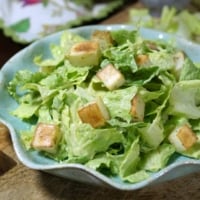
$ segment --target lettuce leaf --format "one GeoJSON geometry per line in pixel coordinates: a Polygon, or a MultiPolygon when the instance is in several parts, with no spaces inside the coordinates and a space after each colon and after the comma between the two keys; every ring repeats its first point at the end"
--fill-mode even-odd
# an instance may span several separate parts
{"type": "Polygon", "coordinates": [[[200,100],[199,96],[200,94],[200,80],[191,80],[187,81],[181,81],[175,84],[175,85],[171,92],[170,99],[170,103],[169,112],[173,115],[181,116],[185,117],[189,119],[198,119],[200,116],[200,110],[199,106],[200,100]]]}
{"type": "Polygon", "coordinates": [[[183,67],[182,67],[179,80],[182,81],[187,80],[191,80],[200,79],[200,67],[196,64],[195,64],[188,58],[186,58],[184,62],[183,67]]]}
{"type": "Polygon", "coordinates": [[[151,151],[144,155],[141,165],[141,168],[148,171],[153,172],[159,171],[159,170],[164,168],[168,162],[171,156],[175,151],[175,149],[171,144],[163,143],[158,148],[151,151]]]}

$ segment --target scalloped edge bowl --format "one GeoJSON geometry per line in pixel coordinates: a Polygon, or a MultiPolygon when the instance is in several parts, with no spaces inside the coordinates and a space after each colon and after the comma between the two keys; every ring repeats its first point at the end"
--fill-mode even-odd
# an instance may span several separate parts
{"type": "MultiPolygon", "coordinates": [[[[132,184],[124,182],[117,177],[108,177],[81,164],[66,164],[58,163],[42,156],[35,152],[27,152],[21,143],[19,136],[19,130],[28,128],[30,126],[9,114],[16,107],[16,103],[8,94],[6,90],[7,83],[11,80],[16,71],[21,69],[36,70],[37,68],[32,62],[34,55],[39,54],[48,49],[50,44],[59,42],[60,37],[63,31],[45,37],[31,44],[27,47],[20,51],[10,59],[7,62],[3,67],[0,72],[0,121],[8,127],[16,154],[20,161],[26,166],[31,169],[44,171],[54,175],[86,183],[109,187],[121,190],[128,190],[130,191],[142,188],[149,185],[156,184],[183,176],[189,174],[200,171],[200,160],[193,159],[182,156],[177,157],[175,160],[163,169],[153,174],[147,179],[141,182],[132,184]]],[[[154,30],[143,28],[139,30],[142,36],[147,39],[174,40],[179,48],[183,49],[186,53],[193,61],[200,62],[200,46],[184,39],[168,34],[154,30]]],[[[100,25],[84,26],[72,29],[68,29],[85,37],[86,37],[94,30],[99,29],[103,30],[136,29],[134,26],[118,24],[119,25],[100,25]]],[[[48,52],[45,52],[45,56],[48,56],[48,52]]]]}

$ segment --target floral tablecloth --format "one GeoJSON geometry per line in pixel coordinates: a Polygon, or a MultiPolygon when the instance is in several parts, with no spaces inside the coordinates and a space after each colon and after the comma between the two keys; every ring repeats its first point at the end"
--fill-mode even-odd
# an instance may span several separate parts
{"type": "Polygon", "coordinates": [[[5,34],[13,39],[14,41],[22,43],[29,43],[39,38],[54,32],[68,28],[74,26],[82,25],[84,22],[88,22],[92,20],[96,20],[105,17],[109,14],[115,9],[122,5],[123,0],[104,1],[80,0],[71,1],[69,0],[0,0],[0,28],[2,28],[5,34]]]}

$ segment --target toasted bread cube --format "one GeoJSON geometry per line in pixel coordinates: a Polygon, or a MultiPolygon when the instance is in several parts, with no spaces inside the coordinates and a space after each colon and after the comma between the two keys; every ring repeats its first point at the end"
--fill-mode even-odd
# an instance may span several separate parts
{"type": "Polygon", "coordinates": [[[98,72],[97,72],[96,76],[100,79],[109,90],[113,90],[118,88],[124,84],[125,80],[125,79],[122,73],[111,64],[108,64],[108,65],[98,72]]]}
{"type": "Polygon", "coordinates": [[[99,30],[95,30],[92,35],[91,38],[92,40],[97,42],[99,43],[102,50],[103,50],[109,47],[113,46],[113,39],[110,32],[108,31],[99,30]]]}
{"type": "Polygon", "coordinates": [[[136,94],[131,101],[131,110],[130,112],[133,117],[133,120],[138,121],[143,121],[144,117],[145,108],[145,104],[143,100],[140,95],[136,94]]]}
{"type": "Polygon", "coordinates": [[[185,151],[194,145],[197,141],[197,137],[190,127],[188,125],[184,125],[180,127],[174,129],[171,134],[170,133],[168,140],[169,138],[170,143],[172,143],[175,147],[178,152],[182,152],[185,151]]]}
{"type": "Polygon", "coordinates": [[[94,128],[96,128],[101,127],[105,125],[107,120],[109,119],[109,114],[106,107],[103,102],[101,98],[100,97],[94,102],[90,103],[87,105],[78,110],[78,114],[80,118],[83,123],[88,123],[94,128]]]}
{"type": "Polygon", "coordinates": [[[144,54],[140,54],[136,56],[135,59],[136,62],[139,67],[144,66],[145,66],[150,63],[148,55],[144,54]]]}
{"type": "Polygon", "coordinates": [[[85,41],[77,43],[75,45],[74,44],[70,50],[69,57],[68,57],[71,64],[75,66],[81,67],[82,66],[94,66],[98,65],[100,61],[101,53],[100,47],[98,42],[92,41],[85,41]]]}
{"type": "Polygon", "coordinates": [[[56,151],[57,145],[59,138],[59,129],[57,125],[43,123],[39,123],[36,128],[34,137],[32,143],[32,147],[37,150],[42,151],[46,151],[52,153],[53,153],[56,151]]]}

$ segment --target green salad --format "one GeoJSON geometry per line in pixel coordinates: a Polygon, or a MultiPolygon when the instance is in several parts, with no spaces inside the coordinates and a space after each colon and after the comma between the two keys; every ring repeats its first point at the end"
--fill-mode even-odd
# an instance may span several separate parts
{"type": "Polygon", "coordinates": [[[17,101],[18,107],[11,114],[32,125],[30,130],[21,130],[20,135],[27,151],[36,151],[49,158],[62,163],[79,163],[98,171],[108,176],[118,176],[124,181],[135,183],[147,179],[151,174],[165,168],[177,156],[182,155],[196,159],[200,159],[200,121],[200,66],[192,61],[182,50],[178,49],[173,41],[164,42],[159,40],[149,40],[142,38],[138,30],[127,30],[105,31],[95,30],[89,38],[84,38],[69,31],[62,32],[59,44],[50,44],[51,58],[45,58],[41,55],[35,55],[33,62],[38,66],[38,70],[33,72],[26,70],[18,71],[8,85],[9,94],[17,101]]]}
{"type": "Polygon", "coordinates": [[[193,12],[195,11],[192,12],[186,9],[184,9],[180,11],[173,7],[164,6],[161,11],[161,13],[159,17],[155,17],[150,14],[150,10],[146,8],[140,9],[131,9],[129,14],[130,18],[129,22],[130,24],[134,24],[136,26],[141,26],[149,28],[151,28],[178,35],[180,37],[182,37],[197,43],[200,43],[200,13],[199,11],[193,12]]]}

